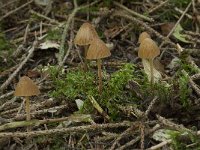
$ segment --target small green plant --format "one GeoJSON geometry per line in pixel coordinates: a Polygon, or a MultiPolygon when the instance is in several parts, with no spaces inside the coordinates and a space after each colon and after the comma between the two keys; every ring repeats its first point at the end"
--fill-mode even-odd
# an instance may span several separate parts
{"type": "Polygon", "coordinates": [[[62,30],[62,29],[58,27],[50,30],[49,30],[46,38],[47,40],[51,40],[60,41],[61,40],[62,30]]]}
{"type": "Polygon", "coordinates": [[[117,116],[117,112],[118,112],[115,104],[126,102],[133,99],[131,94],[127,94],[127,91],[124,90],[125,86],[128,82],[128,81],[133,79],[134,77],[133,72],[135,67],[131,64],[127,64],[124,66],[119,70],[111,74],[110,80],[106,81],[104,81],[104,84],[102,94],[99,94],[98,89],[98,83],[95,82],[97,77],[93,72],[85,72],[81,70],[70,71],[65,74],[67,75],[63,75],[57,74],[57,73],[56,69],[54,67],[50,69],[51,74],[53,81],[53,82],[55,89],[51,94],[51,96],[59,98],[65,97],[66,99],[74,103],[75,99],[79,98],[84,101],[84,105],[82,110],[81,111],[81,112],[85,112],[89,113],[89,112],[93,111],[93,109],[89,100],[88,99],[88,95],[92,95],[97,101],[102,108],[107,108],[111,116],[117,116]]]}
{"type": "Polygon", "coordinates": [[[195,135],[194,135],[191,133],[184,131],[183,132],[177,131],[176,132],[172,131],[174,132],[169,132],[170,136],[172,140],[172,146],[174,150],[178,150],[182,149],[187,150],[199,150],[200,148],[200,142],[199,138],[195,135]],[[190,145],[192,146],[187,146],[190,145]]]}
{"type": "Polygon", "coordinates": [[[180,69],[178,70],[182,71],[180,70],[184,70],[189,73],[189,75],[195,74],[200,72],[199,71],[199,70],[191,65],[192,64],[182,61],[180,61],[180,69]]]}
{"type": "Polygon", "coordinates": [[[95,82],[94,84],[95,79],[95,75],[91,72],[84,72],[80,70],[72,71],[68,72],[64,77],[55,77],[55,76],[57,73],[56,72],[54,67],[51,72],[53,73],[52,75],[54,86],[55,84],[55,89],[52,94],[53,97],[59,97],[57,98],[64,96],[69,100],[75,100],[75,98],[81,98],[85,99],[88,93],[89,94],[94,94],[97,92],[97,88],[95,82]]]}
{"type": "Polygon", "coordinates": [[[178,79],[179,89],[179,94],[180,100],[182,104],[183,107],[188,107],[190,103],[188,102],[190,102],[189,99],[189,95],[191,94],[192,90],[189,88],[188,87],[189,78],[188,77],[184,75],[180,75],[178,79]]]}

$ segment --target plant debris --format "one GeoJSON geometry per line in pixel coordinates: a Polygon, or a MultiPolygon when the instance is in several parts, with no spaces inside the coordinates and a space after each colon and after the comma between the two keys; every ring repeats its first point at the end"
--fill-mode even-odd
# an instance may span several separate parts
{"type": "MultiPolygon", "coordinates": [[[[120,1],[102,0],[87,1],[77,0],[27,0],[23,1],[11,0],[0,0],[0,11],[0,149],[45,149],[71,149],[75,150],[82,149],[102,149],[117,150],[130,149],[144,149],[153,150],[158,149],[193,150],[200,149],[200,128],[199,124],[200,100],[200,13],[200,0],[163,0],[159,1],[151,0],[120,1]],[[27,105],[27,101],[23,101],[14,94],[18,82],[23,75],[29,77],[39,89],[40,93],[37,97],[30,97],[30,105],[27,105]],[[145,34],[145,38],[151,38],[159,51],[149,62],[149,58],[143,60],[138,57],[139,46],[142,42],[141,33],[145,34]],[[77,46],[76,35],[80,34],[79,29],[83,24],[89,26],[81,36],[86,36],[87,40],[86,46],[77,46]],[[89,28],[95,34],[87,38],[89,28]],[[103,61],[99,60],[100,55],[106,57],[103,61]],[[102,51],[102,46],[106,52],[102,51]]],[[[145,46],[143,53],[149,50],[149,46],[145,46]]]]}

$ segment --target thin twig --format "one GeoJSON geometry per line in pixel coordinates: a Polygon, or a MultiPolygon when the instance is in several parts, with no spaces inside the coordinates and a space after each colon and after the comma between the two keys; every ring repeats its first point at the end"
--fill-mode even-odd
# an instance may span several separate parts
{"type": "Polygon", "coordinates": [[[160,122],[164,125],[175,130],[180,131],[187,131],[187,132],[195,134],[195,131],[193,131],[187,128],[182,125],[177,124],[161,116],[157,114],[156,116],[159,122],[160,122]]]}
{"type": "Polygon", "coordinates": [[[0,89],[0,91],[4,90],[10,83],[17,74],[23,67],[26,63],[32,56],[36,46],[38,42],[36,41],[35,40],[32,46],[29,51],[29,54],[27,56],[21,63],[18,67],[9,77],[1,86],[0,89]]]}
{"type": "Polygon", "coordinates": [[[32,10],[31,9],[30,13],[35,15],[39,17],[49,21],[50,23],[54,23],[58,25],[61,24],[59,22],[54,19],[52,19],[46,16],[32,10]]]}
{"type": "MultiPolygon", "coordinates": [[[[169,38],[179,24],[183,18],[190,7],[191,6],[191,2],[190,2],[181,16],[174,26],[166,37],[167,38],[169,38]]],[[[163,52],[161,53],[159,59],[162,59],[163,53],[164,55],[165,51],[161,51],[163,52]]],[[[160,44],[159,48],[160,48],[164,45],[165,41],[164,41],[160,44]]]]}
{"type": "Polygon", "coordinates": [[[110,150],[114,150],[116,145],[117,145],[122,138],[126,136],[126,137],[131,134],[132,134],[133,129],[138,125],[136,124],[134,125],[133,125],[126,130],[121,134],[120,134],[113,144],[112,145],[110,149],[110,150]]]}
{"type": "Polygon", "coordinates": [[[13,95],[14,91],[10,91],[12,92],[9,92],[0,96],[0,99],[3,99],[12,95],[13,95]]]}
{"type": "MultiPolygon", "coordinates": [[[[62,61],[59,65],[59,67],[62,67],[67,59],[67,57],[68,57],[73,46],[73,44],[74,34],[73,29],[71,29],[70,37],[70,41],[68,43],[68,48],[66,53],[62,61]]],[[[74,21],[72,21],[73,23],[72,24],[72,28],[74,26],[74,21]]]]}
{"type": "MultiPolygon", "coordinates": [[[[141,139],[140,135],[139,137],[138,135],[137,137],[127,143],[123,145],[117,149],[115,150],[121,150],[128,149],[128,146],[129,148],[132,144],[133,145],[141,139]]],[[[147,136],[151,134],[160,128],[160,125],[155,125],[152,129],[147,132],[146,135],[147,136]]]]}
{"type": "MultiPolygon", "coordinates": [[[[179,8],[175,7],[175,11],[176,11],[181,14],[183,14],[184,11],[180,10],[179,8]]],[[[190,19],[193,19],[193,17],[189,14],[186,13],[185,16],[186,16],[190,19]]]]}
{"type": "Polygon", "coordinates": [[[1,132],[0,135],[1,138],[14,137],[29,137],[45,135],[55,134],[68,133],[74,132],[75,133],[94,131],[96,131],[104,129],[124,127],[128,127],[132,124],[129,122],[123,122],[121,123],[116,123],[100,124],[90,125],[74,127],[65,128],[57,129],[43,130],[39,131],[23,132],[1,132]]]}
{"type": "Polygon", "coordinates": [[[156,102],[157,102],[158,98],[157,95],[151,102],[148,107],[146,111],[145,112],[145,116],[148,116],[149,113],[153,107],[156,102]]]}
{"type": "Polygon", "coordinates": [[[78,119],[81,122],[90,122],[90,117],[92,116],[88,115],[79,115],[81,116],[76,115],[72,115],[72,116],[60,118],[49,119],[39,120],[22,121],[19,121],[7,123],[0,126],[0,131],[21,127],[34,126],[38,126],[44,124],[56,122],[71,121],[77,122],[78,119]]]}
{"type": "Polygon", "coordinates": [[[160,4],[155,6],[154,8],[150,9],[148,13],[150,14],[151,13],[162,7],[170,1],[168,0],[161,2],[160,4]]]}
{"type": "Polygon", "coordinates": [[[13,1],[9,1],[5,4],[0,7],[0,9],[1,9],[19,0],[11,0],[13,1]]]}
{"type": "Polygon", "coordinates": [[[124,12],[119,11],[117,12],[116,12],[112,15],[116,16],[126,18],[132,21],[137,24],[141,25],[143,27],[147,30],[155,34],[156,36],[164,41],[166,41],[168,43],[172,46],[176,48],[176,44],[171,41],[170,39],[163,36],[158,32],[156,31],[148,25],[142,21],[135,18],[129,15],[122,13],[124,12]]]}
{"type": "Polygon", "coordinates": [[[169,144],[173,141],[171,139],[169,140],[167,140],[160,143],[147,149],[148,150],[157,150],[168,144],[169,144]]]}
{"type": "Polygon", "coordinates": [[[14,13],[15,13],[21,9],[25,7],[33,2],[33,0],[30,0],[30,1],[26,3],[15,9],[7,13],[3,16],[0,18],[0,22],[1,21],[10,15],[14,13]]]}
{"type": "Polygon", "coordinates": [[[113,1],[114,5],[115,5],[121,8],[122,9],[123,9],[131,14],[135,16],[143,19],[147,21],[152,22],[154,21],[153,18],[150,18],[141,14],[138,13],[132,10],[131,10],[123,5],[115,1],[113,1]]]}
{"type": "Polygon", "coordinates": [[[183,71],[181,72],[189,78],[189,82],[192,88],[197,94],[199,97],[200,95],[200,88],[198,86],[191,78],[185,70],[181,70],[183,71]]]}

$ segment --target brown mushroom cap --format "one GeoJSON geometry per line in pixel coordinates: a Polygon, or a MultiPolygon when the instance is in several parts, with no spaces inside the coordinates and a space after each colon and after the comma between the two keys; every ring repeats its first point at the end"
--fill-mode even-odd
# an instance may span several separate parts
{"type": "Polygon", "coordinates": [[[151,38],[149,34],[146,32],[142,32],[139,37],[138,42],[139,43],[141,43],[144,39],[149,38],[151,38]]]}
{"type": "Polygon", "coordinates": [[[31,96],[40,94],[39,88],[37,86],[29,77],[25,76],[24,76],[22,77],[21,77],[15,89],[14,95],[17,96],[31,96]]]}
{"type": "Polygon", "coordinates": [[[82,24],[82,25],[78,31],[76,36],[74,40],[74,43],[81,46],[85,45],[89,45],[93,39],[98,37],[98,35],[94,27],[89,23],[86,23],[82,24]]]}
{"type": "Polygon", "coordinates": [[[87,54],[86,59],[99,59],[103,58],[108,57],[111,55],[110,51],[104,42],[98,38],[97,38],[95,39],[94,39],[88,49],[88,50],[87,54]]]}
{"type": "Polygon", "coordinates": [[[149,38],[145,38],[147,39],[144,39],[141,43],[139,47],[138,56],[143,59],[143,58],[146,59],[153,59],[160,54],[160,50],[156,43],[151,39],[149,38]]]}

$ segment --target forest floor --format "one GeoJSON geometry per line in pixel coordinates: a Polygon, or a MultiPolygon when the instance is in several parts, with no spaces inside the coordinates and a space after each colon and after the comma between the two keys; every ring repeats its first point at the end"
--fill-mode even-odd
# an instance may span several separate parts
{"type": "MultiPolygon", "coordinates": [[[[142,0],[128,1],[96,0],[92,1],[74,0],[0,0],[0,149],[4,150],[9,149],[13,150],[30,149],[36,150],[87,149],[99,150],[104,149],[114,150],[131,149],[143,149],[154,150],[158,149],[193,150],[200,149],[200,49],[200,0],[142,0]],[[96,34],[87,46],[80,46],[75,39],[80,27],[87,22],[96,34]],[[141,59],[141,55],[137,52],[143,48],[149,53],[141,59]],[[139,41],[140,35],[145,32],[150,36],[139,41]],[[32,82],[34,90],[23,86],[28,84],[32,82]],[[98,50],[89,56],[90,48],[98,50]],[[28,79],[25,83],[19,84],[24,78],[28,79]],[[152,53],[156,49],[157,54],[151,57],[152,53]],[[101,44],[94,42],[101,38],[101,44]],[[18,87],[21,93],[15,92],[18,87]],[[144,45],[149,41],[152,45],[144,45]],[[30,96],[30,106],[28,102],[28,96],[30,96]],[[29,94],[22,95],[23,91],[29,94]]],[[[89,29],[85,32],[82,36],[89,36],[89,29]]]]}

